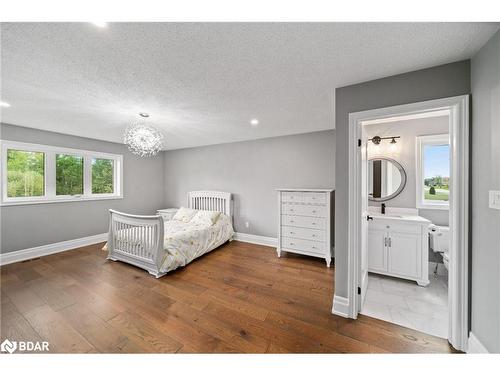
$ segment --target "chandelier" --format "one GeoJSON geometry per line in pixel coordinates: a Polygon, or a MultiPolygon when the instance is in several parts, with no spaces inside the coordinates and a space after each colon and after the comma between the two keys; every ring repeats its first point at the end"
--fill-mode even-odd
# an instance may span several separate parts
{"type": "Polygon", "coordinates": [[[136,123],[127,128],[124,135],[124,142],[132,153],[140,156],[141,157],[147,157],[154,156],[159,152],[160,152],[163,146],[163,134],[158,130],[152,126],[140,123],[136,123]]]}

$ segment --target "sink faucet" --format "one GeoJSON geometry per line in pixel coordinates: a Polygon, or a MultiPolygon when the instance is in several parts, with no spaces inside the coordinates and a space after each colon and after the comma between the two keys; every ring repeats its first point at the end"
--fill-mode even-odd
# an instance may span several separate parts
{"type": "Polygon", "coordinates": [[[387,204],[383,203],[381,205],[381,214],[385,214],[386,212],[386,205],[387,204]]]}

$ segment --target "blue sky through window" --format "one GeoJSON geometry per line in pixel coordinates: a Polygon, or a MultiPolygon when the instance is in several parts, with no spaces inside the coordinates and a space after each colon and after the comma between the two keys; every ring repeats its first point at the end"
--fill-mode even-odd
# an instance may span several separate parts
{"type": "Polygon", "coordinates": [[[449,177],[450,175],[450,152],[449,145],[424,145],[424,170],[425,178],[431,178],[436,176],[449,177]]]}

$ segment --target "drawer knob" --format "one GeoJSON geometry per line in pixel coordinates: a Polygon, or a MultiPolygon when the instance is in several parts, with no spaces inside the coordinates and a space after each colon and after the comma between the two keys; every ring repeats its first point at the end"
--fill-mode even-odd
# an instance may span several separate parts
{"type": "Polygon", "coordinates": [[[292,242],[290,242],[290,245],[296,245],[292,242]]]}
{"type": "Polygon", "coordinates": [[[314,246],[311,247],[314,249],[316,249],[316,247],[314,246]]]}
{"type": "Polygon", "coordinates": [[[388,225],[385,227],[388,229],[391,227],[388,225]]]}
{"type": "Polygon", "coordinates": [[[312,234],[312,237],[316,237],[316,235],[314,234],[312,234]]]}
{"type": "Polygon", "coordinates": [[[313,210],[312,213],[316,213],[316,210],[313,210]]]}
{"type": "Polygon", "coordinates": [[[313,221],[312,225],[316,225],[315,221],[314,223],[313,221]]]}
{"type": "Polygon", "coordinates": [[[294,234],[294,232],[290,232],[290,234],[294,234]]]}
{"type": "Polygon", "coordinates": [[[291,223],[295,222],[293,221],[295,220],[290,220],[291,223]]]}
{"type": "Polygon", "coordinates": [[[290,209],[290,211],[294,211],[294,209],[290,209]]]}

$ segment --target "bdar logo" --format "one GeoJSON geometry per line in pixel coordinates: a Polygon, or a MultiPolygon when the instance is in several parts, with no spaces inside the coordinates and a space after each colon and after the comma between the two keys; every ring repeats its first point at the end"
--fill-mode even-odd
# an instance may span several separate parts
{"type": "Polygon", "coordinates": [[[0,350],[3,352],[7,352],[12,354],[17,348],[17,342],[13,341],[12,343],[10,340],[6,339],[7,340],[4,340],[0,346],[0,350]]]}

